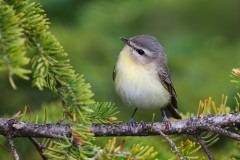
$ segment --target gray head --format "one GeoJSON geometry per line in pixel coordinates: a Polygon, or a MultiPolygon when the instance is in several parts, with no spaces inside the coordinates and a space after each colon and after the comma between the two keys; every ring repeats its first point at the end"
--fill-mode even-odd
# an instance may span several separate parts
{"type": "Polygon", "coordinates": [[[130,50],[130,52],[132,56],[136,61],[144,64],[149,63],[153,61],[161,61],[163,64],[166,60],[166,56],[164,52],[164,50],[160,43],[158,42],[156,38],[151,36],[145,35],[140,35],[127,39],[129,38],[120,37],[123,42],[126,43],[126,44],[130,50]]]}

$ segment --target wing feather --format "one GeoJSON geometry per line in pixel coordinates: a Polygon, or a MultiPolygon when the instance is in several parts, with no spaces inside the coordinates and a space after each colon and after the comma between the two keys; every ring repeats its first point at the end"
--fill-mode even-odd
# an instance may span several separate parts
{"type": "Polygon", "coordinates": [[[172,82],[170,76],[169,71],[167,67],[163,68],[165,67],[159,67],[157,71],[158,75],[159,75],[160,79],[162,82],[163,86],[167,89],[171,96],[171,103],[173,107],[177,109],[178,108],[177,105],[177,95],[172,82]]]}
{"type": "Polygon", "coordinates": [[[113,81],[115,81],[116,75],[116,65],[114,65],[114,67],[112,75],[113,81]]]}

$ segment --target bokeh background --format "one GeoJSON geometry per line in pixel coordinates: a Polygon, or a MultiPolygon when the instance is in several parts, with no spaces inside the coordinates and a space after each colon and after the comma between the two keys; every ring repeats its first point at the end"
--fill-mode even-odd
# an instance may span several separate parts
{"type": "MultiPolygon", "coordinates": [[[[112,74],[113,68],[119,53],[125,44],[117,37],[123,36],[126,37],[131,37],[135,35],[144,34],[151,35],[157,38],[164,48],[167,55],[172,78],[178,95],[179,110],[184,114],[188,112],[196,114],[198,109],[199,100],[204,100],[211,96],[214,101],[218,104],[220,103],[222,94],[228,95],[228,100],[227,105],[234,109],[235,103],[234,97],[239,90],[230,82],[231,78],[230,75],[232,68],[239,67],[240,59],[240,0],[234,0],[229,1],[219,0],[215,0],[211,1],[207,0],[184,0],[180,1],[172,0],[154,0],[150,1],[138,0],[119,1],[115,0],[110,1],[106,0],[99,1],[95,0],[83,1],[85,0],[51,0],[47,1],[41,0],[37,0],[42,4],[47,16],[50,20],[50,30],[60,42],[68,54],[72,64],[77,73],[84,74],[86,82],[90,83],[95,94],[94,99],[97,101],[110,101],[115,103],[120,112],[118,119],[124,122],[128,121],[134,108],[126,107],[114,91],[114,84],[112,80],[112,74]]],[[[58,100],[49,90],[41,91],[32,87],[29,81],[24,81],[20,79],[15,80],[19,90],[13,91],[8,82],[7,73],[0,73],[1,82],[0,87],[1,94],[0,101],[1,110],[0,115],[13,114],[20,110],[26,105],[30,105],[33,110],[38,110],[42,104],[58,100]]],[[[163,141],[161,137],[127,137],[119,138],[119,143],[125,138],[127,144],[139,143],[140,142],[145,145],[154,146],[155,150],[159,152],[159,158],[164,160],[172,156],[169,145],[162,145],[163,141]]],[[[217,159],[224,159],[232,146],[232,142],[223,137],[217,144],[211,148],[217,159]]],[[[156,114],[155,121],[160,121],[161,117],[158,110],[139,110],[136,115],[135,121],[151,121],[152,113],[156,114]]],[[[35,151],[30,153],[28,148],[21,147],[23,156],[38,155],[35,151]]],[[[98,145],[104,145],[109,138],[97,138],[98,145]]],[[[130,147],[126,144],[126,148],[130,147]]]]}

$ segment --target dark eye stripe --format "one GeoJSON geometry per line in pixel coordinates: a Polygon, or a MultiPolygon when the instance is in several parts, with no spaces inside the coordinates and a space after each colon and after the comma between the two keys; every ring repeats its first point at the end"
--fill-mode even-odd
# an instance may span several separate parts
{"type": "Polygon", "coordinates": [[[141,49],[136,49],[137,52],[141,55],[143,55],[145,52],[141,49]]]}

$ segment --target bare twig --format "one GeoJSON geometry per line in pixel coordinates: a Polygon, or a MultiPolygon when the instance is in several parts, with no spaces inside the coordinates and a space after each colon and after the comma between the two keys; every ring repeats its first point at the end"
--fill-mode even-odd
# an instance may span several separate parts
{"type": "MultiPolygon", "coordinates": [[[[230,113],[230,114],[214,116],[215,115],[204,115],[206,116],[202,118],[200,117],[193,117],[186,119],[182,120],[174,121],[171,122],[171,128],[165,131],[164,133],[168,135],[177,134],[194,134],[200,131],[200,132],[205,131],[213,131],[219,134],[221,134],[225,136],[239,140],[239,134],[230,132],[222,128],[233,126],[236,126],[240,124],[240,113],[230,113]],[[220,128],[221,129],[216,129],[216,128],[220,128]]],[[[129,131],[129,127],[127,123],[123,124],[112,125],[104,124],[106,125],[97,124],[93,124],[90,128],[96,136],[134,136],[159,135],[159,130],[163,132],[166,127],[164,123],[155,122],[155,123],[142,122],[140,123],[134,123],[130,130],[129,131]]]]}
{"type": "Polygon", "coordinates": [[[6,137],[8,141],[10,147],[15,160],[19,160],[19,156],[17,152],[12,138],[10,137],[6,137]]]}
{"type": "Polygon", "coordinates": [[[41,142],[40,144],[36,139],[29,137],[29,139],[34,145],[38,151],[41,156],[43,160],[47,160],[47,157],[43,155],[43,149],[45,148],[42,144],[41,146],[41,142]]]}
{"type": "MultiPolygon", "coordinates": [[[[207,115],[203,118],[197,117],[192,117],[187,119],[175,121],[171,121],[171,128],[165,131],[164,134],[168,135],[179,134],[193,134],[204,131],[211,131],[239,140],[239,134],[230,132],[223,128],[231,126],[235,126],[240,125],[240,113],[233,113],[229,114],[216,116],[211,115],[207,115]]],[[[44,124],[46,125],[24,123],[13,120],[9,120],[0,118],[0,134],[3,135],[11,134],[11,137],[22,137],[55,138],[64,140],[64,134],[68,137],[72,137],[72,132],[69,124],[44,124]]],[[[143,122],[139,123],[134,123],[129,130],[129,126],[127,123],[121,124],[103,124],[94,124],[90,126],[90,130],[98,137],[105,136],[144,136],[159,135],[159,131],[164,131],[166,127],[165,123],[156,122],[152,124],[151,122],[143,122]]]]}
{"type": "Polygon", "coordinates": [[[195,134],[198,143],[200,144],[202,148],[205,152],[209,159],[210,160],[214,160],[214,159],[213,155],[212,155],[204,141],[201,137],[201,136],[197,134],[196,136],[195,134]]]}
{"type": "Polygon", "coordinates": [[[240,135],[233,132],[231,132],[227,130],[217,127],[213,126],[204,125],[198,128],[202,129],[214,132],[218,134],[219,134],[229,137],[233,139],[235,139],[239,141],[240,139],[240,135]]]}
{"type": "Polygon", "coordinates": [[[182,155],[174,142],[166,135],[161,131],[159,131],[159,134],[165,138],[168,142],[169,144],[172,148],[177,154],[179,156],[180,160],[185,160],[185,159],[182,155]]]}
{"type": "Polygon", "coordinates": [[[13,138],[18,137],[29,137],[48,138],[55,138],[63,140],[65,140],[64,135],[63,137],[64,133],[67,137],[71,137],[71,132],[70,125],[64,124],[47,124],[43,125],[39,124],[32,124],[20,122],[15,120],[11,120],[3,119],[0,118],[0,134],[5,136],[9,135],[13,138]]]}

